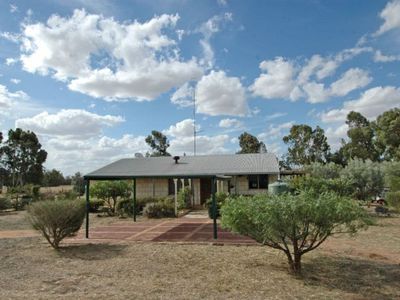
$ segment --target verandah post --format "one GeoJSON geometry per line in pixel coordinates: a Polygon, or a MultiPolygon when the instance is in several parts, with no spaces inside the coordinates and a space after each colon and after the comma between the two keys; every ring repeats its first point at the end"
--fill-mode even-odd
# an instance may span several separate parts
{"type": "Polygon", "coordinates": [[[137,215],[136,206],[136,178],[134,178],[133,181],[133,219],[135,223],[136,221],[136,213],[137,215]]]}
{"type": "Polygon", "coordinates": [[[217,239],[217,215],[216,198],[215,194],[216,184],[216,179],[214,176],[212,179],[211,189],[212,197],[212,203],[213,221],[213,238],[216,239],[217,239]]]}
{"type": "Polygon", "coordinates": [[[90,201],[89,196],[90,192],[89,188],[90,184],[90,180],[87,179],[86,182],[85,187],[86,205],[86,229],[85,234],[86,238],[89,238],[89,219],[90,201]]]}

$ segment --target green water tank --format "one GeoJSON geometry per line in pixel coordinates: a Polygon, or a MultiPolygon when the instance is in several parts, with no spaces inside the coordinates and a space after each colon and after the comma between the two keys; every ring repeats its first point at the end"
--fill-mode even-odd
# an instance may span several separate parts
{"type": "Polygon", "coordinates": [[[288,184],[279,180],[273,183],[268,185],[268,189],[269,193],[274,194],[280,194],[288,191],[288,184]]]}

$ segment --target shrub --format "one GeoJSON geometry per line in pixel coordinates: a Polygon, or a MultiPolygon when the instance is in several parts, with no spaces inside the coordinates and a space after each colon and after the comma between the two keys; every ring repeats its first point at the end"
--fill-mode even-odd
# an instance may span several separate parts
{"type": "Polygon", "coordinates": [[[400,191],[395,191],[397,192],[388,192],[386,195],[386,200],[390,206],[398,212],[400,212],[400,191]]]}
{"type": "Polygon", "coordinates": [[[179,191],[177,196],[178,204],[178,209],[180,209],[189,208],[191,205],[191,190],[189,187],[185,187],[179,191]]]}
{"type": "Polygon", "coordinates": [[[28,207],[28,217],[34,229],[39,230],[54,249],[59,249],[59,244],[65,237],[70,236],[77,232],[80,228],[85,217],[85,205],[84,201],[76,201],[61,200],[57,201],[43,201],[34,203],[28,207]]]}
{"type": "Polygon", "coordinates": [[[175,217],[175,208],[174,203],[171,198],[166,198],[157,202],[149,203],[148,202],[144,208],[143,213],[143,214],[149,218],[156,218],[171,217],[175,217]]]}
{"type": "Polygon", "coordinates": [[[297,274],[301,273],[301,261],[302,255],[315,249],[319,246],[332,234],[345,232],[354,233],[359,229],[366,226],[369,222],[366,212],[354,201],[331,192],[316,194],[312,191],[302,191],[296,195],[287,193],[278,195],[262,194],[254,196],[250,199],[243,197],[238,197],[234,199],[228,199],[221,209],[222,219],[222,226],[240,234],[246,235],[265,245],[282,251],[286,254],[291,272],[297,274]]]}
{"type": "Polygon", "coordinates": [[[11,208],[11,203],[9,199],[7,198],[0,198],[0,210],[5,210],[11,208]]]}
{"type": "Polygon", "coordinates": [[[161,201],[162,199],[150,197],[143,197],[145,198],[140,198],[136,199],[136,205],[137,213],[142,213],[144,208],[148,203],[152,203],[161,201]]]}
{"type": "Polygon", "coordinates": [[[351,196],[354,191],[349,181],[348,181],[343,178],[338,178],[326,179],[322,177],[306,176],[304,177],[296,177],[292,179],[288,182],[289,184],[289,188],[293,193],[297,193],[303,190],[313,190],[316,194],[320,194],[324,192],[334,192],[341,196],[351,196]]]}
{"type": "MultiPolygon", "coordinates": [[[[227,194],[223,192],[219,192],[218,194],[217,192],[215,196],[216,200],[216,204],[217,208],[216,215],[217,218],[220,217],[220,210],[223,205],[225,202],[228,196],[227,194]]],[[[206,202],[206,204],[208,208],[208,212],[209,218],[213,219],[213,213],[212,198],[209,198],[206,202]]]]}

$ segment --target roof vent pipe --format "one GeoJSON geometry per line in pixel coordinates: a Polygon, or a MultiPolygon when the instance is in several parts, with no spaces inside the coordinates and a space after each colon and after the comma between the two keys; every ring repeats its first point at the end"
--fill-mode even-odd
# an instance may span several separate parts
{"type": "Polygon", "coordinates": [[[175,164],[178,164],[178,162],[180,158],[179,156],[174,156],[173,159],[175,160],[175,164]]]}

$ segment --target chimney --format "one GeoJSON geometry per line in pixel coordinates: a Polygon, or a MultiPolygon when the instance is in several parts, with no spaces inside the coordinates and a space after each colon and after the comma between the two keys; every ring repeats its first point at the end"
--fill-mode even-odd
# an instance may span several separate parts
{"type": "Polygon", "coordinates": [[[173,159],[175,160],[175,164],[178,164],[178,162],[180,158],[179,156],[174,156],[173,159]]]}

